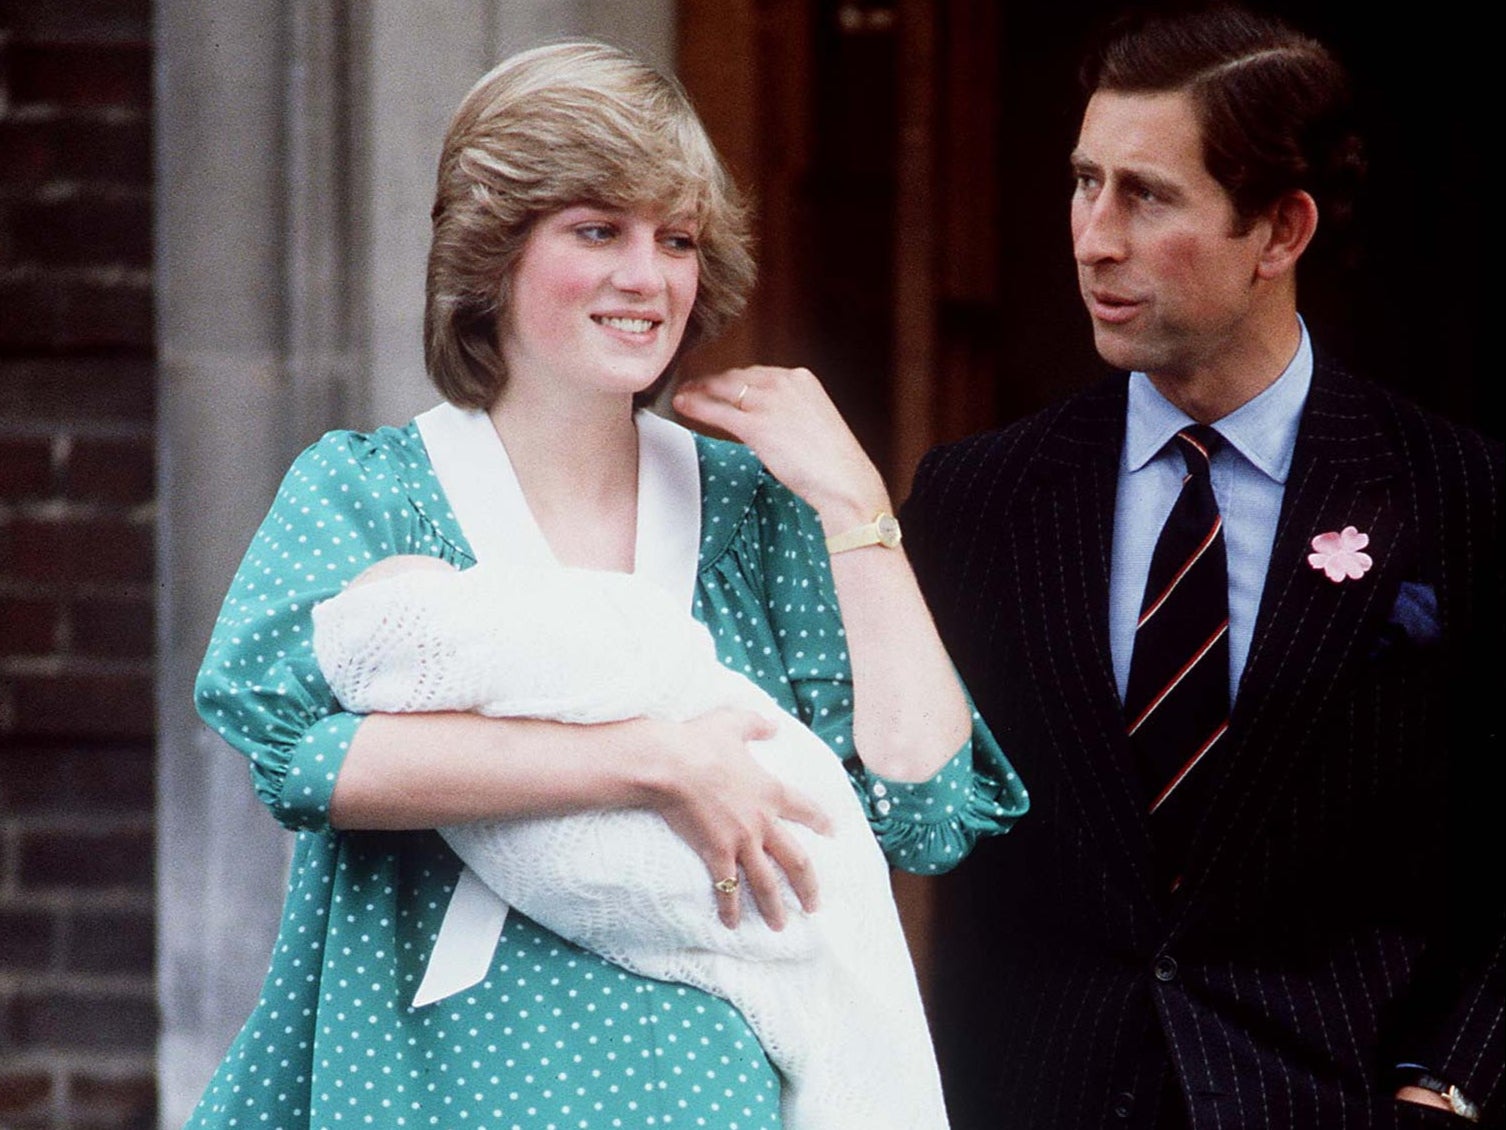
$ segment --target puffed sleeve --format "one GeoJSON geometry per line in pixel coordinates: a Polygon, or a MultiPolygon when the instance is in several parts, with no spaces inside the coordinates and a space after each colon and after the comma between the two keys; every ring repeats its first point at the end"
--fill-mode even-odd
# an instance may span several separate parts
{"type": "Polygon", "coordinates": [[[362,716],[342,711],[322,676],[312,651],[311,607],[336,593],[367,566],[392,554],[425,553],[461,564],[465,551],[438,534],[424,509],[442,502],[424,460],[413,458],[418,441],[410,430],[385,429],[370,436],[347,432],[330,433],[299,456],[283,480],[270,511],[255,534],[222,606],[195,688],[197,708],[207,724],[249,759],[254,789],[279,822],[292,829],[326,830],[329,826],[329,803],[344,756],[362,716]]]}
{"type": "Polygon", "coordinates": [[[765,579],[778,591],[768,608],[800,716],[844,761],[879,842],[893,866],[922,875],[948,871],[964,859],[980,837],[1005,833],[1028,808],[1028,796],[1017,774],[968,697],[973,723],[972,734],[932,778],[919,782],[899,782],[870,772],[857,757],[852,738],[853,695],[851,670],[822,528],[813,510],[765,472],[756,504],[765,579]]]}

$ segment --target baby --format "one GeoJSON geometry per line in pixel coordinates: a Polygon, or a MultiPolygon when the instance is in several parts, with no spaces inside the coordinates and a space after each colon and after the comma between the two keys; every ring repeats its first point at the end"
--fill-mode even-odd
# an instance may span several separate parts
{"type": "Polygon", "coordinates": [[[314,611],[314,654],[344,708],[358,713],[456,711],[593,724],[643,716],[682,722],[722,706],[754,710],[779,724],[775,736],[750,748],[763,767],[819,804],[832,820],[833,834],[824,837],[791,823],[821,882],[822,910],[807,916],[787,888],[788,926],[771,931],[744,890],[743,924],[734,931],[720,925],[711,879],[699,857],[653,811],[628,809],[469,824],[439,830],[461,859],[500,897],[554,932],[641,975],[694,986],[729,1000],[742,1012],[785,1081],[782,1111],[791,1130],[946,1127],[934,1056],[882,855],[838,756],[750,680],[720,665],[709,632],[653,584],[626,574],[483,564],[462,572],[428,557],[397,557],[378,563],[314,611]]]}

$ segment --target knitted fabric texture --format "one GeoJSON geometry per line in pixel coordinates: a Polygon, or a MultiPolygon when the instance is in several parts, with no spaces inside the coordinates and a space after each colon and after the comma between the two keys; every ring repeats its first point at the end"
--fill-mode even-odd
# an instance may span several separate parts
{"type": "Polygon", "coordinates": [[[479,823],[439,829],[459,857],[502,899],[556,933],[641,975],[694,986],[728,999],[742,1012],[785,1081],[782,1113],[790,1130],[943,1128],[947,1125],[930,1037],[890,888],[888,869],[840,760],[821,740],[748,679],[720,665],[709,633],[658,587],[633,575],[486,563],[462,572],[408,572],[353,587],[314,609],[314,650],[329,685],[346,709],[359,713],[456,711],[593,724],[643,716],[681,722],[723,706],[754,710],[779,724],[774,738],[750,744],[750,752],[771,774],[815,800],[834,824],[829,838],[789,824],[813,864],[821,889],[821,910],[807,916],[786,885],[787,928],[771,931],[744,889],[741,926],[722,927],[710,878],[701,859],[652,811],[622,809],[479,823]]]}

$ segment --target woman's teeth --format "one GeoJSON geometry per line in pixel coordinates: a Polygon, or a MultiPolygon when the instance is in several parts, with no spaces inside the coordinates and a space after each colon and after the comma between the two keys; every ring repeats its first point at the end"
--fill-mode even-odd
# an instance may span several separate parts
{"type": "Polygon", "coordinates": [[[631,318],[601,316],[593,318],[597,323],[620,331],[632,333],[645,333],[652,329],[654,324],[652,320],[644,318],[631,318]]]}

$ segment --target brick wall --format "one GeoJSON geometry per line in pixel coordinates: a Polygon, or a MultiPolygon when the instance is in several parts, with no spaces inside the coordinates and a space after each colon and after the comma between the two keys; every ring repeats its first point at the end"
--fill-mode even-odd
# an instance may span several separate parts
{"type": "Polygon", "coordinates": [[[150,11],[147,0],[0,0],[0,1130],[96,1130],[150,1127],[155,1120],[153,941],[153,353],[151,291],[150,11]]]}

